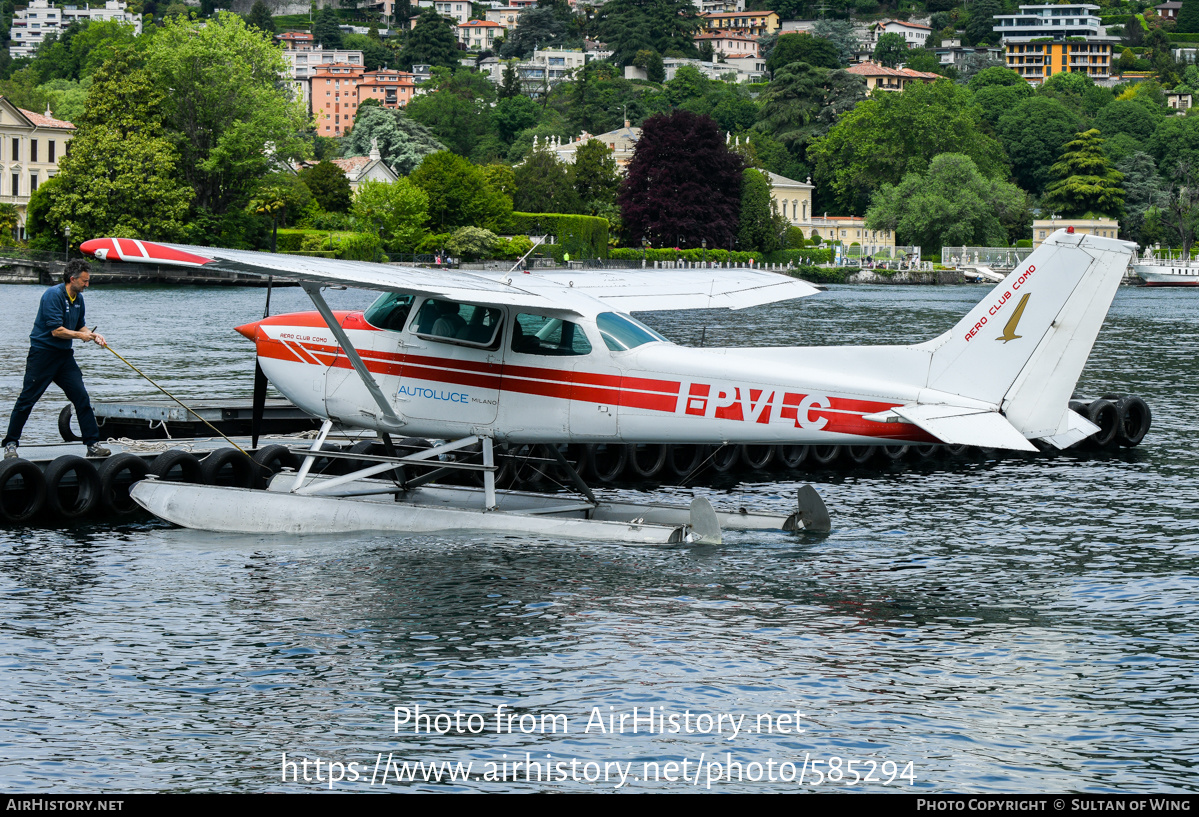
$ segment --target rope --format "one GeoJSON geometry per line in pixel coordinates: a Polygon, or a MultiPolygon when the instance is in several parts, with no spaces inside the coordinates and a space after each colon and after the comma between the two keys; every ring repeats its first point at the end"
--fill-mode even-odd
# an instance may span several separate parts
{"type": "Polygon", "coordinates": [[[127,452],[140,454],[159,453],[169,450],[176,450],[191,451],[195,450],[193,445],[189,443],[174,442],[169,440],[165,442],[161,441],[140,440],[124,437],[119,438],[109,437],[106,442],[110,444],[121,445],[127,452]]]}
{"type": "Polygon", "coordinates": [[[164,394],[182,407],[210,428],[218,435],[243,454],[252,459],[251,455],[218,429],[173,395],[168,392],[159,384],[127,360],[110,345],[105,344],[104,348],[106,348],[138,374],[149,382],[164,394]]]}

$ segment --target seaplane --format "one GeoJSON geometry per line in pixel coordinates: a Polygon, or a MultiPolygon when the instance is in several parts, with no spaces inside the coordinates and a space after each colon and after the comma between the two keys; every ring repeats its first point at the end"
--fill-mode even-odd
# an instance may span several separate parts
{"type": "Polygon", "coordinates": [[[430,269],[111,238],[87,240],[81,250],[96,259],[249,273],[297,281],[312,300],[316,311],[268,317],[235,329],[255,344],[260,392],[267,382],[324,424],[297,469],[276,474],[264,490],[143,480],[131,494],[150,513],[184,527],[243,533],[338,533],[375,530],[420,533],[483,531],[645,544],[719,543],[724,530],[829,530],[829,515],[817,491],[805,484],[790,515],[717,510],[701,496],[688,507],[600,500],[560,453],[555,455],[578,497],[496,489],[496,445],[590,443],[886,445],[940,442],[1036,452],[1035,442],[1064,449],[1099,429],[1069,407],[1069,400],[1132,255],[1132,244],[1065,229],[1051,235],[950,330],[925,342],[894,346],[754,348],[690,348],[673,343],[629,314],[641,311],[746,308],[814,295],[819,289],[785,274],[758,269],[697,268],[497,273],[430,269]],[[358,459],[357,470],[333,477],[312,471],[333,426],[375,431],[386,452],[358,459]],[[332,311],[321,292],[334,285],[381,292],[365,312],[332,311]],[[435,484],[451,466],[482,472],[480,488],[435,484]],[[416,454],[395,451],[391,435],[439,441],[416,454]]]}

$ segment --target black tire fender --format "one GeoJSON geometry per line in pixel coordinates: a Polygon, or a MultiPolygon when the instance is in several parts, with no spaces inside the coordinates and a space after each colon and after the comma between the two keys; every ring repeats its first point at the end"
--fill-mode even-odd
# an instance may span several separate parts
{"type": "Polygon", "coordinates": [[[602,484],[610,484],[619,480],[627,465],[628,459],[628,448],[625,444],[613,443],[589,444],[587,455],[589,473],[598,482],[602,484]]]}
{"type": "Polygon", "coordinates": [[[1115,404],[1110,401],[1101,398],[1091,402],[1087,409],[1087,418],[1100,428],[1090,438],[1091,445],[1103,449],[1115,445],[1120,428],[1120,413],[1115,404]]]}
{"type": "Polygon", "coordinates": [[[73,406],[69,403],[61,409],[58,418],[58,427],[60,435],[65,442],[75,442],[81,439],[79,435],[75,433],[71,426],[73,406]]]}
{"type": "Polygon", "coordinates": [[[825,467],[833,465],[841,456],[844,447],[840,445],[818,445],[811,446],[809,455],[813,462],[820,466],[825,467]]]}
{"type": "Polygon", "coordinates": [[[756,471],[766,471],[774,464],[776,453],[776,445],[747,445],[740,446],[740,459],[746,468],[756,471]]]}
{"type": "Polygon", "coordinates": [[[46,507],[54,516],[64,519],[75,519],[83,517],[92,511],[100,500],[100,481],[96,467],[85,458],[72,455],[65,455],[55,459],[45,468],[44,475],[47,493],[46,500],[46,507]],[[66,477],[70,474],[74,475],[75,486],[71,486],[66,477]]]}
{"type": "Polygon", "coordinates": [[[1119,429],[1117,436],[1118,442],[1121,446],[1132,447],[1140,444],[1150,429],[1152,421],[1152,412],[1146,401],[1135,395],[1127,395],[1116,403],[1120,418],[1119,429]]]}
{"type": "Polygon", "coordinates": [[[148,474],[155,476],[158,480],[196,484],[202,482],[201,462],[194,454],[178,449],[170,449],[159,454],[149,465],[148,474]]]}
{"type": "Polygon", "coordinates": [[[710,457],[712,467],[715,472],[722,474],[732,472],[741,462],[741,445],[725,444],[715,450],[710,457]]]}
{"type": "Polygon", "coordinates": [[[804,445],[779,445],[777,448],[777,459],[786,469],[797,469],[801,467],[808,458],[810,450],[810,446],[804,445]]]}
{"type": "Polygon", "coordinates": [[[140,457],[127,451],[106,458],[97,469],[100,486],[100,508],[104,513],[119,516],[127,516],[137,511],[139,506],[130,494],[132,486],[148,475],[149,465],[140,457]]]}
{"type": "Polygon", "coordinates": [[[629,444],[628,463],[627,468],[631,477],[643,480],[657,479],[665,468],[669,452],[669,446],[658,443],[646,443],[644,444],[629,444]]]}
{"type": "Polygon", "coordinates": [[[258,487],[265,488],[273,476],[286,468],[298,469],[301,462],[300,458],[286,446],[277,444],[272,444],[257,450],[252,457],[259,469],[258,487]]]}
{"type": "Polygon", "coordinates": [[[904,459],[907,455],[911,447],[908,445],[886,445],[880,447],[878,453],[885,459],[889,461],[896,462],[904,459]]]}
{"type": "Polygon", "coordinates": [[[20,458],[11,458],[0,461],[0,517],[6,522],[13,524],[25,523],[37,515],[44,507],[47,495],[46,483],[41,469],[31,461],[20,458]]]}
{"type": "Polygon", "coordinates": [[[668,448],[666,459],[666,470],[672,477],[680,479],[688,478],[703,466],[707,453],[707,447],[703,445],[671,444],[668,448]]]}
{"type": "Polygon", "coordinates": [[[221,448],[212,452],[201,461],[201,476],[204,484],[215,486],[228,486],[248,489],[254,487],[257,478],[258,466],[249,456],[236,448],[221,448]]]}
{"type": "Polygon", "coordinates": [[[844,452],[845,458],[854,465],[860,466],[866,464],[874,457],[876,450],[876,446],[846,446],[844,452]]]}

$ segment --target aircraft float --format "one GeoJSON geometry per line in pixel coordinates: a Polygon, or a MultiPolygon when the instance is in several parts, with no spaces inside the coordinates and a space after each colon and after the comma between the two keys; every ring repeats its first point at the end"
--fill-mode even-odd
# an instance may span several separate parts
{"type": "Polygon", "coordinates": [[[750,307],[813,295],[818,288],[783,274],[757,269],[615,270],[504,274],[430,269],[109,238],[88,240],[81,250],[98,259],[277,276],[300,282],[317,311],[275,316],[236,328],[256,345],[260,395],[268,379],[286,398],[325,421],[298,471],[275,474],[266,491],[143,480],[132,489],[134,500],[160,518],[190,528],[247,533],[332,533],[373,530],[425,533],[473,530],[635,543],[720,542],[722,529],[829,529],[827,510],[811,486],[801,487],[795,512],[786,517],[740,511],[719,513],[702,497],[685,507],[600,501],[558,454],[580,497],[496,490],[494,444],[621,443],[876,445],[943,442],[1035,452],[1034,440],[1064,449],[1099,429],[1067,405],[1134,250],[1132,244],[1066,230],[1051,235],[949,331],[927,342],[895,346],[752,348],[692,348],[676,345],[632,317],[629,312],[750,307]],[[353,457],[372,463],[340,477],[314,474],[312,468],[333,425],[374,430],[389,454],[353,457]],[[383,293],[365,312],[333,312],[320,291],[327,286],[353,286],[383,293]],[[483,473],[481,489],[430,484],[451,466],[483,473]],[[392,455],[394,434],[446,441],[409,456],[392,455]]]}

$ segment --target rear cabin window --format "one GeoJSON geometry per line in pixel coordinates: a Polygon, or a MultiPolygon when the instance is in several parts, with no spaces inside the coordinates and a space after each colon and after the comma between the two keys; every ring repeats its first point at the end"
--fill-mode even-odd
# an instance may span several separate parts
{"type": "Polygon", "coordinates": [[[393,331],[402,331],[406,323],[414,301],[414,296],[409,294],[393,293],[384,293],[367,309],[364,315],[365,320],[371,325],[381,329],[393,331]]]}
{"type": "Polygon", "coordinates": [[[597,315],[597,325],[606,346],[612,351],[625,351],[650,342],[669,342],[666,338],[627,315],[609,312],[597,315]]]}
{"type": "Polygon", "coordinates": [[[513,351],[527,354],[551,356],[580,356],[590,354],[592,347],[581,327],[572,322],[533,314],[518,314],[514,323],[511,347],[513,351]]]}
{"type": "Polygon", "coordinates": [[[435,299],[426,299],[420,308],[412,324],[412,331],[419,336],[439,341],[486,348],[495,346],[498,341],[498,333],[502,320],[502,310],[495,308],[435,299]]]}

